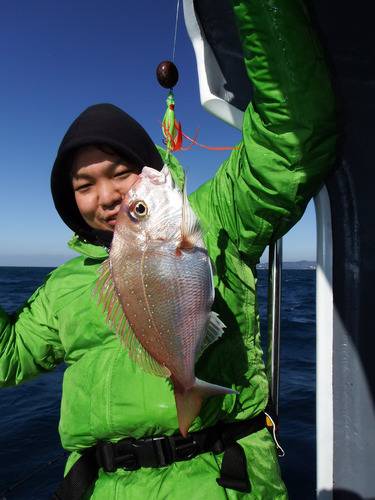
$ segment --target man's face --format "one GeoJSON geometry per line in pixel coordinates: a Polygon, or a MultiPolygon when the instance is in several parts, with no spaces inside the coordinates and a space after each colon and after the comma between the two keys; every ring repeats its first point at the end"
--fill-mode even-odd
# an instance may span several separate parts
{"type": "Polygon", "coordinates": [[[113,231],[122,200],[125,195],[138,178],[139,171],[132,166],[126,164],[115,155],[104,152],[93,146],[90,146],[79,151],[75,157],[73,162],[72,173],[72,182],[75,195],[75,199],[79,210],[86,223],[92,228],[107,231],[113,231]]]}

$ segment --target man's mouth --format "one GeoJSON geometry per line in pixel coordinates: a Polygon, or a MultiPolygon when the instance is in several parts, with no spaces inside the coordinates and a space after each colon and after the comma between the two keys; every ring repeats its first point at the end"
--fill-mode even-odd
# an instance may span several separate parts
{"type": "Polygon", "coordinates": [[[114,226],[115,226],[118,214],[118,212],[116,212],[116,213],[109,216],[108,216],[104,219],[105,223],[113,227],[114,226]]]}

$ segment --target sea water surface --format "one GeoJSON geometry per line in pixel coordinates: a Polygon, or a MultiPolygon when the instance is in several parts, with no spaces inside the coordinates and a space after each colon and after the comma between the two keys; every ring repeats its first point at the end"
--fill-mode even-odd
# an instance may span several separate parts
{"type": "MultiPolygon", "coordinates": [[[[280,402],[280,441],[287,455],[280,459],[283,477],[286,483],[292,500],[309,500],[315,498],[316,465],[315,460],[316,449],[315,442],[315,270],[283,270],[282,295],[282,324],[280,402]]],[[[54,372],[46,373],[17,387],[0,389],[0,500],[42,500],[50,498],[62,477],[66,455],[61,448],[57,429],[59,418],[62,378],[65,366],[59,366],[54,372]]],[[[0,267],[0,305],[11,314],[30,296],[51,269],[43,268],[0,267]]],[[[263,336],[266,326],[267,270],[258,270],[258,293],[263,336]]]]}

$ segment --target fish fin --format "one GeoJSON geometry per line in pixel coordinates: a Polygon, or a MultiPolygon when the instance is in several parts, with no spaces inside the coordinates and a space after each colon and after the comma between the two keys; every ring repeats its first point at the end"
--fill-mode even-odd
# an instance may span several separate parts
{"type": "Polygon", "coordinates": [[[145,371],[151,374],[162,377],[169,377],[171,373],[168,368],[160,364],[148,353],[134,334],[124,313],[116,292],[111,275],[109,258],[101,264],[100,275],[96,285],[95,292],[99,295],[98,302],[103,308],[106,315],[106,320],[116,334],[118,334],[124,346],[128,351],[129,357],[145,371]]]}
{"type": "Polygon", "coordinates": [[[186,437],[192,422],[198,416],[200,412],[203,400],[208,397],[217,395],[232,394],[238,394],[237,391],[197,379],[196,378],[193,387],[182,393],[175,390],[174,394],[176,403],[178,422],[180,431],[182,436],[186,437]]]}
{"type": "Polygon", "coordinates": [[[98,296],[98,304],[102,306],[105,313],[107,322],[111,323],[116,315],[118,311],[118,306],[120,305],[118,300],[113,281],[111,276],[109,259],[106,259],[100,267],[99,272],[99,277],[96,284],[94,291],[98,296]]]}
{"type": "Polygon", "coordinates": [[[107,322],[116,333],[123,339],[126,332],[129,328],[128,322],[120,304],[111,274],[109,259],[106,259],[99,268],[99,276],[94,291],[98,296],[98,304],[102,306],[105,314],[105,318],[107,322]]]}
{"type": "Polygon", "coordinates": [[[129,328],[126,333],[124,340],[124,345],[128,350],[130,358],[147,373],[152,374],[156,376],[163,377],[170,377],[171,373],[169,369],[165,366],[157,362],[147,351],[135,335],[133,331],[129,328]]]}
{"type": "Polygon", "coordinates": [[[178,246],[179,249],[190,249],[194,247],[200,239],[202,241],[202,233],[199,222],[196,216],[189,203],[187,195],[186,180],[186,174],[182,193],[183,200],[182,209],[181,232],[181,240],[178,246]]]}
{"type": "Polygon", "coordinates": [[[206,329],[206,333],[198,352],[196,356],[196,362],[202,354],[206,348],[222,336],[224,329],[226,326],[220,319],[217,313],[213,311],[211,311],[206,329]]]}
{"type": "Polygon", "coordinates": [[[108,257],[105,261],[103,261],[99,268],[98,274],[99,276],[97,280],[96,285],[94,289],[94,293],[98,293],[100,296],[104,290],[104,286],[106,282],[110,279],[110,261],[108,257]]]}

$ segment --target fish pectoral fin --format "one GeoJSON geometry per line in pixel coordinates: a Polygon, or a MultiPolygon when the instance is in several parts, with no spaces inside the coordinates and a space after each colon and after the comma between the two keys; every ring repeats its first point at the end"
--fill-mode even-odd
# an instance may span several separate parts
{"type": "Polygon", "coordinates": [[[197,379],[195,379],[194,386],[183,393],[176,391],[174,392],[176,404],[179,428],[182,435],[186,437],[193,420],[199,415],[203,400],[208,397],[217,395],[232,394],[236,394],[238,393],[234,390],[210,383],[197,379]]]}
{"type": "Polygon", "coordinates": [[[206,348],[222,336],[225,327],[227,326],[223,323],[220,319],[217,313],[213,311],[211,311],[208,322],[205,336],[199,349],[196,356],[196,361],[198,360],[206,348]]]}

